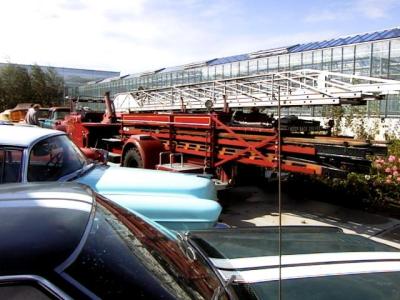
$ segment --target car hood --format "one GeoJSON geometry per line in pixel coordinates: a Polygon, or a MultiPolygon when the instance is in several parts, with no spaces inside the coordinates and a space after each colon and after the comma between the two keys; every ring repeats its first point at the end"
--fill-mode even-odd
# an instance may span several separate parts
{"type": "Polygon", "coordinates": [[[97,166],[82,176],[76,181],[90,186],[97,192],[103,195],[129,195],[134,194],[167,195],[175,197],[185,197],[206,199],[213,200],[217,200],[216,190],[214,185],[211,180],[193,175],[143,169],[108,166],[97,166]]]}
{"type": "Polygon", "coordinates": [[[357,235],[345,234],[340,229],[332,227],[294,226],[282,228],[281,258],[279,260],[279,230],[275,227],[239,228],[190,232],[189,239],[191,244],[212,264],[214,269],[235,291],[239,298],[249,298],[249,294],[261,299],[276,299],[279,293],[278,283],[280,278],[284,280],[282,286],[283,298],[298,299],[397,299],[400,294],[400,288],[397,283],[400,278],[400,250],[357,235]],[[388,285],[388,289],[384,289],[380,286],[383,282],[388,285]]]}
{"type": "Polygon", "coordinates": [[[193,175],[180,174],[167,172],[141,169],[103,166],[97,166],[77,180],[77,181],[90,187],[100,194],[128,209],[134,212],[137,212],[154,221],[170,229],[179,230],[205,229],[213,227],[216,223],[222,210],[222,208],[217,201],[215,186],[211,180],[193,175]]]}

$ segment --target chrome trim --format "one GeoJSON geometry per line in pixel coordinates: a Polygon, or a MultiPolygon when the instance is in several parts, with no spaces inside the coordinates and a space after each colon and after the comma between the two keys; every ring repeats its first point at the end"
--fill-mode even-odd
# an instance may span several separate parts
{"type": "MultiPolygon", "coordinates": [[[[29,192],[25,192],[21,189],[16,193],[12,193],[4,192],[2,195],[2,201],[23,200],[29,200],[34,201],[41,200],[45,201],[46,200],[61,200],[66,201],[81,202],[86,203],[91,205],[93,200],[91,194],[87,194],[79,193],[74,191],[62,192],[44,191],[43,189],[39,189],[39,191],[29,192]]],[[[75,184],[78,185],[78,183],[75,184]]]]}
{"type": "MultiPolygon", "coordinates": [[[[400,252],[343,252],[339,253],[319,253],[309,254],[283,255],[281,258],[282,265],[298,265],[316,263],[348,262],[382,260],[400,260],[400,252]]],[[[210,258],[211,261],[216,268],[229,270],[233,270],[249,268],[272,267],[279,266],[279,256],[262,256],[260,257],[251,257],[231,259],[210,258]]]]}
{"type": "Polygon", "coordinates": [[[61,275],[61,273],[65,271],[65,269],[69,267],[76,259],[80,253],[86,242],[89,234],[92,228],[92,225],[94,220],[96,209],[96,195],[94,192],[92,195],[93,198],[92,207],[87,225],[80,241],[78,245],[70,255],[67,259],[58,266],[54,270],[61,275]]]}
{"type": "Polygon", "coordinates": [[[87,295],[90,299],[95,300],[102,300],[98,296],[91,291],[76,280],[68,274],[64,272],[60,273],[60,275],[61,277],[83,293],[87,295]]]}
{"type": "Polygon", "coordinates": [[[20,182],[28,182],[27,180],[27,176],[29,161],[29,155],[32,149],[38,142],[48,138],[50,137],[63,136],[63,135],[68,136],[63,132],[52,132],[52,133],[44,135],[31,142],[31,143],[27,148],[26,146],[24,150],[23,161],[23,166],[22,171],[23,169],[23,175],[21,179],[22,181],[20,182]]]}
{"type": "Polygon", "coordinates": [[[202,248],[198,246],[198,244],[192,240],[190,236],[190,231],[189,233],[189,238],[188,243],[193,247],[195,251],[197,251],[204,260],[207,265],[209,266],[216,276],[221,286],[228,295],[229,295],[230,299],[234,300],[238,300],[238,298],[236,294],[232,288],[231,285],[226,285],[227,281],[220,272],[213,264],[211,260],[206,254],[202,248]]]}
{"type": "Polygon", "coordinates": [[[59,288],[55,285],[44,278],[40,276],[36,275],[11,275],[7,276],[0,276],[0,282],[15,281],[32,281],[36,282],[40,285],[48,290],[57,296],[62,299],[70,299],[72,300],[73,298],[69,296],[65,293],[59,288]]]}
{"type": "Polygon", "coordinates": [[[58,208],[63,209],[77,210],[79,211],[90,212],[92,204],[87,202],[78,200],[62,199],[39,199],[33,198],[35,199],[7,199],[0,201],[0,208],[11,208],[22,207],[26,208],[33,207],[58,208]]]}
{"type": "Polygon", "coordinates": [[[324,264],[290,267],[261,269],[245,271],[231,271],[219,270],[220,275],[227,281],[233,276],[235,276],[234,283],[253,283],[274,281],[292,279],[310,278],[321,277],[347,275],[368,274],[375,273],[396,272],[400,272],[400,261],[377,261],[373,262],[362,262],[352,263],[330,264],[324,264]]]}

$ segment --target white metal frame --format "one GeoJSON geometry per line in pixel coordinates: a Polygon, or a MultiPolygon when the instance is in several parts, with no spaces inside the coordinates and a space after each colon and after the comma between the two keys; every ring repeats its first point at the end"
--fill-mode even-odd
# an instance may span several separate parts
{"type": "Polygon", "coordinates": [[[114,103],[117,111],[160,111],[179,110],[183,107],[190,110],[206,109],[205,103],[212,100],[212,106],[216,109],[223,109],[226,102],[230,108],[257,107],[271,107],[278,106],[278,88],[280,92],[281,106],[293,106],[338,104],[360,104],[367,100],[376,100],[387,94],[398,94],[400,90],[400,81],[349,74],[309,69],[288,71],[217,80],[192,84],[177,85],[172,87],[138,90],[126,93],[120,93],[115,96],[114,103]]]}

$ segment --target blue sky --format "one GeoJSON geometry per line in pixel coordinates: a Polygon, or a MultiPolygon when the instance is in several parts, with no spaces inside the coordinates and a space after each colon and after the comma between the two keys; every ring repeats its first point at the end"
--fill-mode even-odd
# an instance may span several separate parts
{"type": "Polygon", "coordinates": [[[358,33],[375,31],[400,26],[400,0],[365,0],[295,1],[283,0],[279,1],[199,0],[96,0],[2,0],[1,5],[0,32],[0,61],[30,64],[35,63],[45,65],[120,71],[124,74],[157,69],[164,67],[171,66],[276,47],[321,40],[358,33]]]}

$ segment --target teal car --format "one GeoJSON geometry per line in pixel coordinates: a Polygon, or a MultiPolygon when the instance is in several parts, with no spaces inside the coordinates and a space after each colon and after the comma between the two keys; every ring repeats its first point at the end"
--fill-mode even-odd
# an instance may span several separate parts
{"type": "Polygon", "coordinates": [[[213,182],[209,179],[187,174],[179,174],[162,171],[117,167],[100,164],[89,161],[68,137],[64,132],[36,127],[0,125],[0,183],[21,182],[74,181],[90,186],[93,190],[130,210],[138,213],[168,228],[177,230],[204,229],[213,227],[217,222],[221,211],[221,207],[217,200],[216,190],[213,182]]]}
{"type": "Polygon", "coordinates": [[[44,119],[39,120],[40,124],[40,126],[44,128],[55,129],[60,130],[60,126],[62,126],[61,121],[65,119],[63,118],[70,113],[70,108],[66,107],[53,107],[49,109],[48,116],[44,119]]]}

